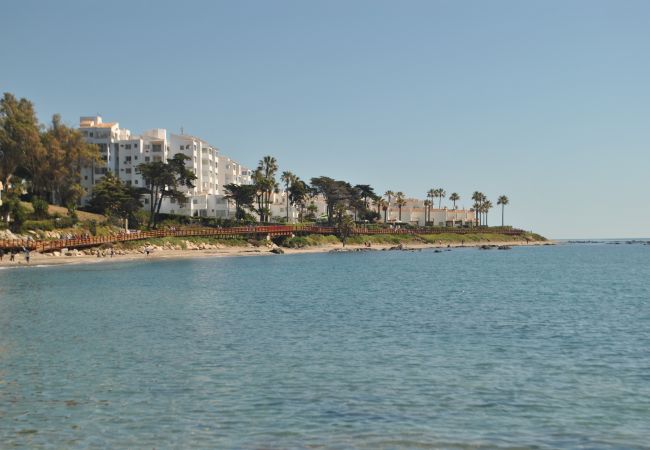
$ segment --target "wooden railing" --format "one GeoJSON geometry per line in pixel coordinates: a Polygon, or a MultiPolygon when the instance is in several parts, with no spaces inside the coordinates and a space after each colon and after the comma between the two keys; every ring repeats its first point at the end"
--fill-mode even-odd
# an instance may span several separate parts
{"type": "MultiPolygon", "coordinates": [[[[75,237],[70,239],[32,240],[15,239],[11,240],[0,240],[0,249],[9,250],[16,250],[27,249],[33,251],[45,252],[58,250],[66,248],[77,248],[97,246],[119,242],[169,237],[215,237],[228,238],[239,237],[286,236],[294,234],[323,234],[327,235],[336,234],[336,227],[297,225],[293,226],[279,225],[277,226],[250,226],[227,228],[188,228],[132,232],[103,236],[75,237]]],[[[402,235],[451,233],[452,234],[462,234],[482,232],[496,233],[513,236],[524,234],[523,230],[508,228],[493,228],[489,229],[475,228],[386,228],[356,227],[351,234],[360,235],[402,235]]]]}

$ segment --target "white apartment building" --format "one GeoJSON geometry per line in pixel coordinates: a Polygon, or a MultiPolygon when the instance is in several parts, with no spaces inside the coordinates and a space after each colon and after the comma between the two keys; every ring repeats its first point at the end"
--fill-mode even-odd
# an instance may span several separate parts
{"type": "Polygon", "coordinates": [[[218,184],[219,188],[218,195],[216,199],[216,204],[215,217],[222,218],[234,218],[235,212],[234,203],[225,198],[225,193],[224,186],[229,184],[246,185],[252,184],[252,170],[245,167],[236,161],[225,155],[218,155],[218,162],[219,169],[218,174],[218,184]]]}
{"type": "MultiPolygon", "coordinates": [[[[105,164],[100,167],[87,167],[82,170],[82,185],[87,193],[82,199],[82,203],[87,202],[94,186],[109,170],[127,184],[137,187],[145,187],[142,177],[137,171],[137,166],[143,163],[168,160],[180,152],[188,157],[186,167],[194,172],[197,177],[194,188],[186,190],[188,199],[182,206],[173,199],[165,198],[161,206],[161,213],[206,217],[225,217],[222,213],[228,206],[224,198],[223,185],[228,183],[243,184],[251,183],[251,170],[225,156],[220,156],[217,148],[204,140],[190,135],[167,134],[166,129],[154,129],[143,132],[140,136],[132,135],[130,130],[120,128],[118,122],[104,123],[100,116],[80,117],[80,130],[87,142],[99,145],[101,157],[105,164]],[[219,173],[220,157],[227,167],[221,180],[219,173]]],[[[149,198],[144,195],[143,200],[145,209],[149,208],[149,198]]]]}

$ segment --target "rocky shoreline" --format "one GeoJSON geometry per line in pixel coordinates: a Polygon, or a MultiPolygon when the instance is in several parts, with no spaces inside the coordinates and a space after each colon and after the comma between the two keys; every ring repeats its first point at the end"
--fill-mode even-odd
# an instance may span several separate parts
{"type": "Polygon", "coordinates": [[[304,247],[299,249],[279,247],[271,242],[266,245],[258,246],[250,244],[243,246],[231,246],[203,243],[197,244],[187,240],[181,244],[150,245],[146,241],[141,245],[132,249],[109,248],[69,249],[44,254],[32,252],[28,264],[23,254],[17,254],[15,262],[10,262],[7,254],[0,263],[0,267],[16,267],[103,263],[107,262],[202,258],[211,257],[258,256],[270,256],[315,253],[343,253],[381,251],[398,251],[415,252],[427,249],[432,249],[437,253],[463,248],[472,248],[479,249],[483,247],[496,248],[504,247],[554,245],[553,241],[527,242],[514,241],[510,242],[496,242],[488,244],[475,243],[455,244],[374,245],[370,247],[363,245],[348,245],[344,247],[337,245],[327,245],[304,247]]]}

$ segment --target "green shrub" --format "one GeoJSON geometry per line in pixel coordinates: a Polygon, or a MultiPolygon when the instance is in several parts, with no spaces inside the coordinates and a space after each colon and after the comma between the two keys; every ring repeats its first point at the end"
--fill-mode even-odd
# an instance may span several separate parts
{"type": "Polygon", "coordinates": [[[39,197],[33,197],[31,202],[33,210],[34,210],[33,215],[35,219],[40,220],[48,218],[48,210],[49,206],[47,201],[39,197]]]}
{"type": "Polygon", "coordinates": [[[54,225],[54,221],[50,220],[26,220],[22,225],[21,230],[25,231],[32,230],[38,230],[51,231],[55,228],[54,225]]]}
{"type": "Polygon", "coordinates": [[[300,248],[312,246],[326,245],[339,244],[341,243],[338,237],[331,235],[321,235],[311,234],[313,235],[291,237],[284,240],[285,241],[280,244],[288,248],[300,248]]]}
{"type": "Polygon", "coordinates": [[[97,236],[97,221],[95,220],[91,220],[87,222],[88,229],[91,235],[93,236],[97,236]]]}

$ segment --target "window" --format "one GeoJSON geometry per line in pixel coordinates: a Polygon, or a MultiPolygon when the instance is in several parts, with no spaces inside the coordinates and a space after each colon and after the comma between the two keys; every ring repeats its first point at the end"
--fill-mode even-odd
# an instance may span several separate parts
{"type": "Polygon", "coordinates": [[[132,169],[130,168],[126,168],[125,171],[128,175],[129,174],[132,172],[132,169]]]}
{"type": "Polygon", "coordinates": [[[161,152],[162,150],[162,145],[160,144],[152,144],[152,151],[155,152],[161,152]]]}
{"type": "Polygon", "coordinates": [[[132,184],[131,180],[127,180],[126,183],[127,186],[130,186],[132,184]]]}
{"type": "Polygon", "coordinates": [[[184,146],[182,144],[180,147],[180,150],[184,150],[184,146]]]}
{"type": "Polygon", "coordinates": [[[140,181],[136,180],[135,179],[134,184],[138,185],[140,183],[138,182],[140,181]]]}
{"type": "Polygon", "coordinates": [[[150,157],[146,156],[148,157],[145,157],[145,162],[149,162],[150,161],[150,157]]]}
{"type": "Polygon", "coordinates": [[[125,149],[131,149],[131,144],[127,144],[123,147],[125,147],[125,149]]]}
{"type": "Polygon", "coordinates": [[[88,175],[84,176],[84,180],[88,180],[88,176],[86,176],[88,175]]]}
{"type": "Polygon", "coordinates": [[[125,159],[126,162],[131,162],[131,156],[126,156],[125,159]]]}
{"type": "Polygon", "coordinates": [[[138,156],[137,155],[133,158],[136,160],[138,160],[138,156]]]}
{"type": "Polygon", "coordinates": [[[134,145],[134,148],[138,149],[136,148],[138,148],[138,144],[136,142],[134,145]]]}
{"type": "Polygon", "coordinates": [[[192,203],[194,204],[198,204],[198,199],[193,199],[192,203]]]}
{"type": "Polygon", "coordinates": [[[93,137],[93,132],[89,132],[89,137],[93,137]]]}
{"type": "Polygon", "coordinates": [[[144,199],[144,204],[149,204],[149,199],[147,198],[144,199]]]}

